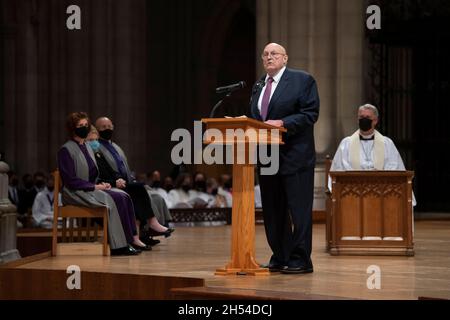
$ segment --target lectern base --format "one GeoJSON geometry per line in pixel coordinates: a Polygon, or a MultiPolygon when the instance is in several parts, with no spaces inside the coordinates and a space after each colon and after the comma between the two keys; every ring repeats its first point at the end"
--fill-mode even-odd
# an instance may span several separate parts
{"type": "Polygon", "coordinates": [[[414,256],[414,249],[406,247],[389,247],[388,245],[384,246],[373,244],[364,246],[360,245],[351,246],[351,245],[342,246],[338,245],[336,246],[330,246],[329,253],[334,256],[345,255],[363,255],[396,256],[414,256]]]}
{"type": "Polygon", "coordinates": [[[265,268],[250,269],[232,268],[220,268],[216,270],[215,275],[241,275],[262,276],[266,276],[270,274],[269,269],[265,268]]]}

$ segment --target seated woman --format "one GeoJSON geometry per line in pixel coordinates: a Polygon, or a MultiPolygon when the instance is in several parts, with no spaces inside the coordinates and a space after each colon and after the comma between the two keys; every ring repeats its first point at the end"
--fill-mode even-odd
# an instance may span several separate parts
{"type": "Polygon", "coordinates": [[[67,130],[70,140],[63,145],[58,152],[57,160],[60,173],[63,184],[62,195],[63,203],[91,207],[96,207],[107,206],[109,214],[108,232],[111,251],[111,255],[136,255],[142,251],[152,249],[140,241],[136,231],[136,226],[133,206],[130,197],[123,191],[116,189],[111,189],[111,185],[107,183],[97,183],[98,169],[94,159],[94,154],[90,146],[85,144],[85,140],[90,130],[90,123],[87,114],[83,112],[77,112],[69,115],[66,125],[67,130]]]}
{"type": "Polygon", "coordinates": [[[94,152],[96,161],[99,171],[99,181],[112,185],[126,192],[131,198],[136,216],[137,219],[142,226],[147,225],[149,230],[141,232],[141,241],[148,245],[154,245],[160,242],[153,239],[150,237],[157,236],[162,236],[169,237],[174,230],[174,229],[161,226],[155,216],[154,207],[151,202],[150,197],[144,184],[139,182],[134,182],[126,183],[123,177],[111,167],[106,159],[100,150],[100,145],[98,141],[99,136],[98,132],[94,126],[91,126],[91,130],[87,138],[87,140],[94,152]]]}

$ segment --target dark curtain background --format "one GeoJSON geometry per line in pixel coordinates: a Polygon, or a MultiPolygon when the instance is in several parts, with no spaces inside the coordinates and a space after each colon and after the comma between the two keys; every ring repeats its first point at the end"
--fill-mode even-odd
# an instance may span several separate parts
{"type": "Polygon", "coordinates": [[[366,31],[368,49],[367,76],[367,98],[381,108],[381,116],[380,130],[393,139],[401,154],[407,168],[415,171],[414,188],[418,203],[416,210],[442,212],[450,210],[450,201],[448,195],[448,182],[450,178],[450,171],[447,161],[447,153],[450,146],[450,136],[448,132],[448,122],[450,111],[450,2],[443,0],[424,1],[420,0],[380,0],[366,2],[379,5],[382,9],[382,30],[366,31]]]}
{"type": "MultiPolygon", "coordinates": [[[[251,86],[255,79],[255,1],[197,0],[184,1],[106,0],[78,0],[74,1],[56,0],[0,0],[1,75],[0,126],[0,149],[9,165],[20,174],[39,170],[50,171],[56,167],[56,152],[65,139],[64,123],[67,113],[75,111],[87,111],[93,120],[102,115],[110,116],[115,124],[115,139],[124,149],[135,172],[147,172],[157,168],[167,175],[172,168],[170,157],[170,135],[174,129],[183,127],[192,130],[194,121],[208,116],[210,110],[218,98],[213,91],[215,87],[243,80],[251,86]],[[81,8],[81,30],[70,31],[66,27],[66,8],[74,3],[81,8]]],[[[241,114],[247,105],[250,89],[246,88],[225,106],[223,112],[241,114]]]]}

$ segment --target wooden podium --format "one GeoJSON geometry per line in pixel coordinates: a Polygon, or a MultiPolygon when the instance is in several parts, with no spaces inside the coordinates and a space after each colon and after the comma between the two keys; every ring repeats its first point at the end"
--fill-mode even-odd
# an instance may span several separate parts
{"type": "Polygon", "coordinates": [[[326,235],[327,251],[332,255],[403,255],[410,256],[414,255],[413,242],[412,179],[415,173],[408,171],[330,171],[330,175],[332,182],[332,192],[328,194],[327,205],[327,230],[326,235]]]}
{"type": "Polygon", "coordinates": [[[256,152],[256,145],[263,143],[283,145],[281,132],[286,132],[286,128],[278,128],[253,119],[249,118],[208,118],[201,121],[206,124],[206,130],[203,143],[207,144],[228,145],[234,146],[235,151],[241,147],[245,147],[245,154],[239,158],[238,152],[234,152],[233,171],[233,195],[232,218],[232,227],[231,260],[225,267],[217,269],[215,275],[243,274],[248,275],[269,275],[269,270],[261,267],[255,260],[255,243],[254,239],[255,229],[254,186],[254,165],[251,157],[252,153],[256,152]],[[227,129],[235,130],[240,129],[246,132],[256,132],[256,134],[250,134],[240,138],[235,136],[231,137],[226,135],[227,129]],[[215,136],[209,135],[207,129],[215,129],[222,133],[222,139],[219,139],[215,136]],[[279,135],[274,137],[269,130],[278,129],[279,135]]]}

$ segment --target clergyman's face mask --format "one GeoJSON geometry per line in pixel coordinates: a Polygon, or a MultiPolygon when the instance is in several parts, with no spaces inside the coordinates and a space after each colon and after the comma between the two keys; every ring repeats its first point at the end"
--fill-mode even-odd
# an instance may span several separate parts
{"type": "Polygon", "coordinates": [[[370,130],[372,127],[372,119],[368,118],[363,118],[359,119],[359,129],[364,132],[370,130]]]}

